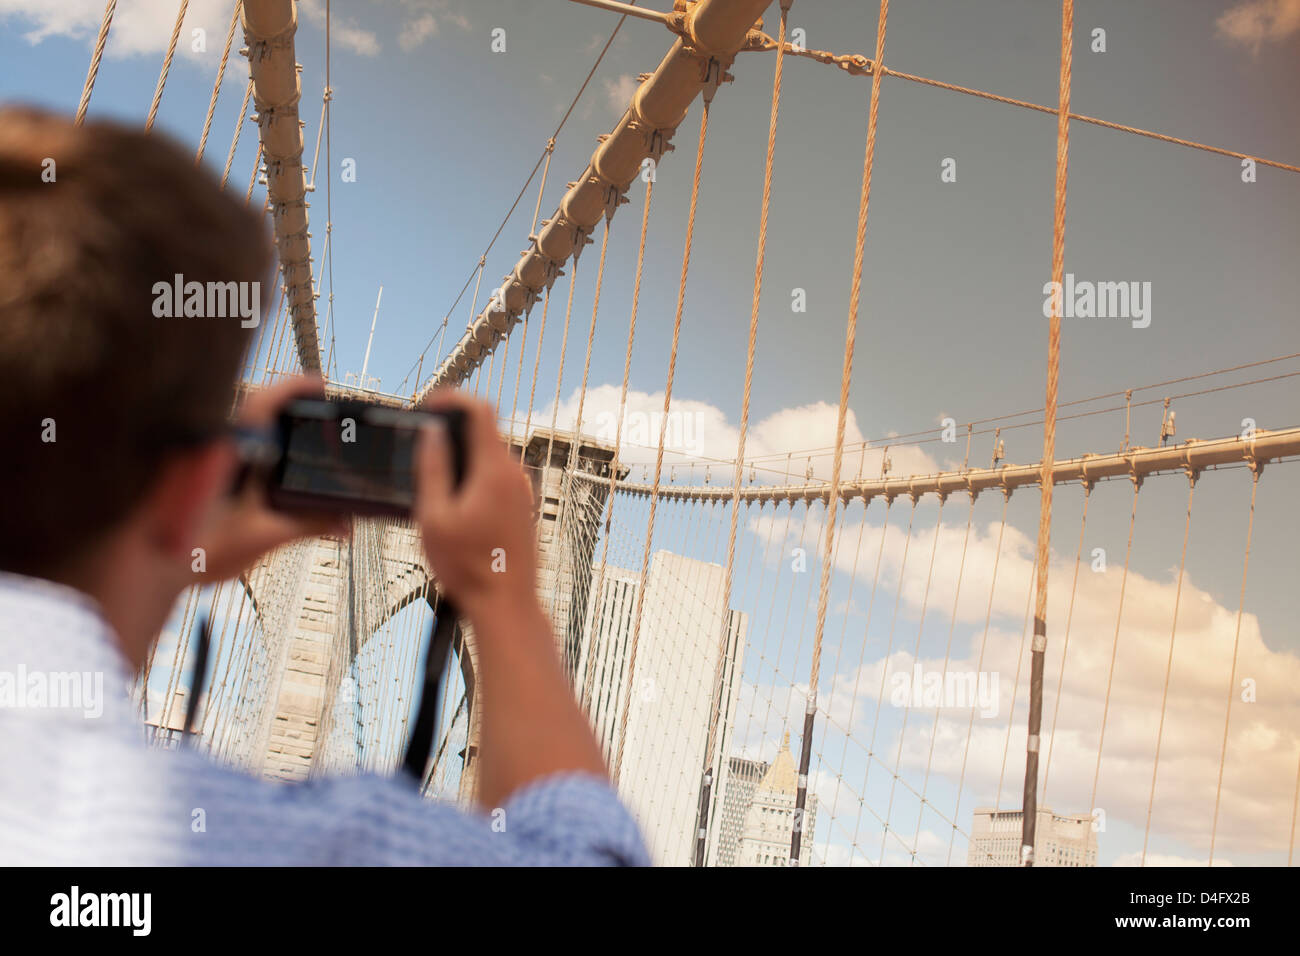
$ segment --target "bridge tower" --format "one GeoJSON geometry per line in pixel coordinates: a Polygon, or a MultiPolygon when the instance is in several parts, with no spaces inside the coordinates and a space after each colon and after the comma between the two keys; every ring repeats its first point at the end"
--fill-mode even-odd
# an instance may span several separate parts
{"type": "MultiPolygon", "coordinates": [[[[250,593],[264,621],[283,621],[283,638],[276,643],[278,683],[272,687],[266,718],[251,742],[247,762],[268,778],[295,782],[325,770],[324,751],[341,682],[358,652],[386,619],[425,594],[431,602],[437,590],[416,529],[406,521],[381,526],[358,521],[352,540],[326,536],[307,543],[304,549],[279,551],[248,576],[250,593]],[[358,593],[365,590],[373,610],[360,614],[358,593]]],[[[555,629],[558,652],[571,679],[577,673],[596,541],[608,487],[602,482],[571,480],[575,471],[608,477],[614,448],[583,439],[575,450],[572,433],[539,429],[512,445],[532,480],[537,501],[539,595],[555,629]]],[[[460,664],[467,689],[468,741],[463,754],[460,797],[469,800],[476,789],[481,702],[474,634],[467,628],[460,664]]]]}

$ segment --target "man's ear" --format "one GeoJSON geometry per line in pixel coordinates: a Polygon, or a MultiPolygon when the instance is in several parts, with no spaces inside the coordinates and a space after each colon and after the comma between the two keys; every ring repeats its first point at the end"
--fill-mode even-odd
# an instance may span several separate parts
{"type": "Polygon", "coordinates": [[[152,538],[167,557],[188,562],[206,520],[219,499],[227,492],[234,477],[236,455],[230,442],[214,441],[169,458],[160,469],[149,498],[148,515],[152,538]]]}

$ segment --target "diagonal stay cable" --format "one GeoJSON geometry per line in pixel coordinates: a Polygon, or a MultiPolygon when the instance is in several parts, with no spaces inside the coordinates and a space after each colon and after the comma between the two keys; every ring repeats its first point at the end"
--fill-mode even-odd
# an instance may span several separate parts
{"type": "MultiPolygon", "coordinates": [[[[584,93],[627,18],[629,14],[623,14],[619,19],[565,113],[559,122],[507,212],[480,256],[476,258],[475,265],[449,309],[444,314],[444,318],[398,387],[397,393],[401,394],[403,388],[421,360],[432,346],[439,333],[446,325],[449,316],[456,308],[474,278],[480,263],[488,255],[508,223],[545,160],[549,157],[560,134],[584,93]]],[[[629,5],[634,5],[637,0],[629,0],[629,5]]]]}

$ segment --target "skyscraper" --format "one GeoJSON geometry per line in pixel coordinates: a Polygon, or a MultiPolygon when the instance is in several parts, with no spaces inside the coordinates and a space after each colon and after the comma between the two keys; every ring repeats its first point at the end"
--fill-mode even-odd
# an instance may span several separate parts
{"type": "MultiPolygon", "coordinates": [[[[730,751],[738,700],[746,615],[726,608],[722,566],[661,551],[655,553],[647,573],[639,639],[636,643],[635,674],[631,673],[633,624],[639,583],[636,573],[607,566],[600,595],[590,603],[575,687],[581,692],[591,670],[591,720],[611,766],[618,762],[619,724],[625,701],[628,707],[618,788],[640,823],[655,862],[670,865],[691,865],[696,855],[698,812],[711,717],[717,701],[717,720],[710,762],[716,780],[711,790],[705,862],[716,862],[721,809],[725,803],[728,774],[721,772],[726,754],[730,751]]],[[[592,581],[601,579],[600,567],[595,566],[592,581]]]]}
{"type": "Polygon", "coordinates": [[[734,756],[728,759],[726,791],[719,821],[718,849],[716,866],[729,867],[737,865],[737,850],[744,828],[746,818],[756,790],[768,770],[769,762],[734,756]]]}
{"type": "MultiPolygon", "coordinates": [[[[780,750],[754,789],[737,846],[735,866],[787,866],[790,859],[791,840],[796,822],[797,773],[789,746],[789,735],[786,731],[780,750]]],[[[815,801],[813,793],[809,793],[802,823],[803,831],[799,860],[801,867],[810,863],[815,823],[815,801]]]]}

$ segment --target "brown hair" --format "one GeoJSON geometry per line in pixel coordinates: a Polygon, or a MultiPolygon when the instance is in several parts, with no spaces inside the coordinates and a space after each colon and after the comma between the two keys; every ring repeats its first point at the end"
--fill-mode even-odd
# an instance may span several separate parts
{"type": "Polygon", "coordinates": [[[0,569],[49,576],[119,523],[147,494],[160,463],[180,445],[214,435],[224,425],[251,331],[238,318],[155,317],[155,284],[182,275],[185,282],[263,282],[263,302],[268,298],[272,246],[261,219],[169,139],[108,122],[74,126],[70,119],[27,108],[0,108],[0,444],[7,464],[0,468],[0,569]]]}

